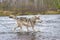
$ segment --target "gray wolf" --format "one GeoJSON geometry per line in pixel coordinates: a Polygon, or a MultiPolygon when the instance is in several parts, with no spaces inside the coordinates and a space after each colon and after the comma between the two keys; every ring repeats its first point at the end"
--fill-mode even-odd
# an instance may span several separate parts
{"type": "Polygon", "coordinates": [[[38,19],[39,20],[40,20],[40,16],[36,16],[29,18],[23,17],[17,18],[16,16],[12,15],[10,15],[9,18],[12,18],[16,20],[17,22],[17,24],[18,26],[14,28],[14,30],[18,27],[20,27],[20,30],[22,30],[22,27],[23,25],[27,27],[27,31],[29,31],[28,27],[32,27],[33,31],[35,31],[34,27],[38,19]]]}

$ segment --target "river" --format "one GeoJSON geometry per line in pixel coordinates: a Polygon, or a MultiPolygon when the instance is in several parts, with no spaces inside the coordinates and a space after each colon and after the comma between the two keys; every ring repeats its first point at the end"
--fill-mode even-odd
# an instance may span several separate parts
{"type": "MultiPolygon", "coordinates": [[[[24,34],[20,33],[19,32],[19,28],[17,28],[13,33],[13,28],[17,26],[16,23],[16,21],[15,20],[10,18],[7,16],[0,16],[0,40],[60,40],[60,15],[40,15],[40,17],[43,22],[41,23],[37,23],[35,26],[35,30],[37,31],[41,31],[39,32],[34,32],[32,36],[32,32],[30,33],[29,31],[29,35],[28,33],[22,33],[24,34]]],[[[27,15],[23,17],[30,17],[34,15],[29,15],[31,16],[27,15]]],[[[21,30],[26,31],[26,27],[22,27],[24,28],[21,30]]],[[[29,28],[30,31],[32,31],[32,30],[33,29],[29,28]]],[[[20,17],[19,15],[18,17],[20,17]]]]}

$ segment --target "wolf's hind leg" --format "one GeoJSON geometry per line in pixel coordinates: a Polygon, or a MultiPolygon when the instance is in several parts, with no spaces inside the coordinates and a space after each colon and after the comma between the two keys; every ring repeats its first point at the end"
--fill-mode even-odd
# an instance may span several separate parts
{"type": "Polygon", "coordinates": [[[15,27],[13,31],[17,30],[15,29],[19,27],[15,27]]]}

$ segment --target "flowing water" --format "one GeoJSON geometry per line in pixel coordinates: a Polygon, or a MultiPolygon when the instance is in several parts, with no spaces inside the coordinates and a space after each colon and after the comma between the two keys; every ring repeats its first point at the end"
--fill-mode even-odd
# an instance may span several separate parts
{"type": "MultiPolygon", "coordinates": [[[[17,26],[16,24],[16,20],[12,19],[7,16],[0,16],[0,40],[60,40],[60,15],[40,15],[40,17],[43,22],[41,23],[37,23],[35,26],[35,30],[37,31],[41,31],[39,32],[34,32],[32,35],[32,32],[30,32],[28,33],[30,34],[26,33],[21,34],[23,33],[19,33],[19,28],[18,28],[14,31],[13,32],[13,28],[17,26]]],[[[24,33],[25,30],[26,32],[26,27],[24,25],[22,29],[24,33]]],[[[23,16],[25,17],[29,17],[34,16],[32,15],[30,16],[23,16]]],[[[33,29],[29,28],[30,31],[33,31],[31,30],[33,29]]],[[[19,15],[18,17],[20,17],[19,15]]]]}

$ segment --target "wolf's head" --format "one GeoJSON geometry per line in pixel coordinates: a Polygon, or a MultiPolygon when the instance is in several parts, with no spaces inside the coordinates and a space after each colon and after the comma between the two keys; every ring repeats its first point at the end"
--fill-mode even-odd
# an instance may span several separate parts
{"type": "Polygon", "coordinates": [[[40,19],[40,16],[34,16],[36,22],[42,23],[41,22],[43,21],[40,19]]]}
{"type": "Polygon", "coordinates": [[[40,20],[40,16],[35,16],[35,20],[40,20]]]}

